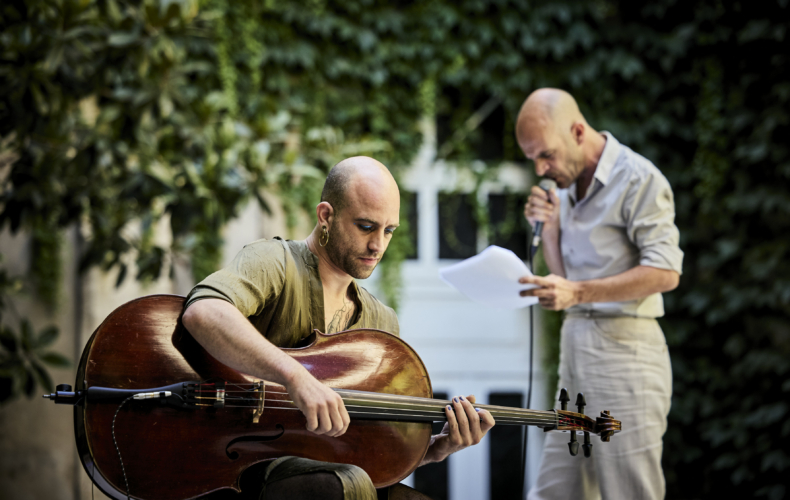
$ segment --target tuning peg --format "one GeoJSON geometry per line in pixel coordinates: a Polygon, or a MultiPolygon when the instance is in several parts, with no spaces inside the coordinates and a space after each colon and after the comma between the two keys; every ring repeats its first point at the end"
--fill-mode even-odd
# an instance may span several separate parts
{"type": "Polygon", "coordinates": [[[567,405],[570,400],[567,389],[566,388],[562,388],[560,394],[559,400],[561,403],[561,410],[565,411],[566,409],[567,411],[567,405]]]}
{"type": "Polygon", "coordinates": [[[591,456],[592,449],[592,445],[590,441],[590,433],[588,432],[584,432],[584,444],[582,445],[583,451],[585,457],[588,458],[591,456]]]}
{"type": "Polygon", "coordinates": [[[586,401],[584,396],[583,393],[578,393],[575,405],[578,407],[578,413],[583,414],[584,414],[584,409],[586,405],[586,401]]]}
{"type": "MultiPolygon", "coordinates": [[[[590,436],[589,432],[584,431],[584,444],[582,445],[584,456],[588,458],[591,456],[592,446],[590,442],[590,436]]],[[[584,414],[584,409],[586,405],[586,401],[583,393],[578,393],[577,398],[575,404],[578,409],[578,413],[584,414]]],[[[571,443],[569,443],[569,447],[574,444],[576,449],[578,453],[578,444],[575,438],[575,432],[571,439],[571,443]]],[[[575,456],[577,453],[571,453],[575,456]]]]}
{"type": "Polygon", "coordinates": [[[570,442],[568,443],[569,451],[572,457],[573,456],[577,456],[578,454],[579,448],[579,444],[577,440],[576,433],[576,431],[570,431],[571,433],[570,442]]]}

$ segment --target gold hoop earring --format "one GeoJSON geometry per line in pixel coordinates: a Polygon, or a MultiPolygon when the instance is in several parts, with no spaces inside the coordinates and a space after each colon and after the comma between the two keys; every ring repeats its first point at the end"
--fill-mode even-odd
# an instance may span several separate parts
{"type": "Polygon", "coordinates": [[[329,238],[329,234],[327,230],[326,226],[322,226],[322,232],[320,236],[319,237],[319,246],[324,247],[328,244],[329,238]],[[325,239],[326,240],[322,243],[323,242],[321,241],[325,239]]]}

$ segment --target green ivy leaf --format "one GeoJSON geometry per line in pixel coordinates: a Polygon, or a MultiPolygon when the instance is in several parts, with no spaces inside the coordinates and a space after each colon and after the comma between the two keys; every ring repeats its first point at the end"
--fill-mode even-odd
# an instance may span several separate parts
{"type": "Polygon", "coordinates": [[[23,351],[28,352],[32,350],[34,345],[34,340],[33,342],[34,335],[32,327],[28,319],[24,317],[20,322],[20,337],[22,349],[23,351]]]}
{"type": "Polygon", "coordinates": [[[46,370],[38,364],[32,361],[32,371],[37,382],[40,387],[47,391],[52,392],[54,387],[50,376],[46,370]]]}
{"type": "Polygon", "coordinates": [[[68,368],[72,365],[68,358],[59,353],[53,352],[49,352],[39,356],[39,359],[46,364],[55,368],[68,368]]]}
{"type": "Polygon", "coordinates": [[[6,327],[0,327],[0,345],[11,354],[16,354],[18,349],[18,341],[15,334],[11,330],[6,327]]]}
{"type": "Polygon", "coordinates": [[[49,345],[56,340],[59,334],[58,328],[54,326],[50,326],[41,330],[39,334],[38,338],[35,344],[37,348],[45,347],[49,345]]]}
{"type": "Polygon", "coordinates": [[[107,42],[110,46],[117,47],[124,47],[132,44],[137,42],[140,38],[139,33],[129,32],[126,33],[122,32],[117,33],[113,33],[108,37],[107,42]]]}
{"type": "Polygon", "coordinates": [[[24,379],[24,383],[22,389],[24,393],[28,398],[33,398],[36,386],[36,380],[34,374],[29,371],[25,371],[23,381],[24,379]]]}
{"type": "Polygon", "coordinates": [[[128,268],[126,264],[120,264],[119,267],[118,277],[117,277],[115,285],[116,288],[120,287],[124,280],[126,276],[128,269],[128,268]]]}

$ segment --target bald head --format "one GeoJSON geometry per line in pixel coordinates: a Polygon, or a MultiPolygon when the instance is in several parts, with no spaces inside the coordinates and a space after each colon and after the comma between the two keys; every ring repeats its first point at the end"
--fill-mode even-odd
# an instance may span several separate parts
{"type": "Polygon", "coordinates": [[[321,201],[330,203],[336,214],[343,210],[356,195],[358,190],[371,191],[381,196],[394,194],[399,197],[397,184],[386,166],[371,157],[359,156],[345,159],[336,164],[329,172],[321,196],[321,201]]]}
{"type": "Polygon", "coordinates": [[[551,128],[560,133],[569,133],[571,126],[578,121],[588,125],[575,100],[567,91],[551,88],[542,88],[531,93],[522,106],[517,120],[516,129],[517,139],[521,142],[522,138],[528,140],[535,134],[551,128]]]}
{"type": "Polygon", "coordinates": [[[590,177],[595,169],[605,143],[605,138],[588,125],[575,100],[569,93],[559,89],[543,88],[535,91],[526,99],[519,113],[516,125],[516,139],[526,157],[534,161],[536,173],[539,177],[545,176],[555,180],[560,188],[566,188],[576,181],[583,172],[590,177]]]}
{"type": "Polygon", "coordinates": [[[317,223],[309,239],[318,243],[310,249],[321,258],[326,257],[329,263],[344,274],[359,279],[367,278],[371,274],[384,253],[399,222],[400,195],[397,184],[388,169],[381,163],[371,158],[359,156],[346,159],[334,166],[329,173],[322,194],[322,199],[316,208],[317,223]]]}

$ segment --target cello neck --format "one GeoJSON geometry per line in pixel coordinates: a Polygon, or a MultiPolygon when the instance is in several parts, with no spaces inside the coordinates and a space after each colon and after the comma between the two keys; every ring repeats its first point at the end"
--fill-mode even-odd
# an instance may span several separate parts
{"type": "MultiPolygon", "coordinates": [[[[340,389],[335,390],[342,398],[350,417],[359,419],[416,421],[431,422],[442,422],[447,420],[445,409],[452,401],[416,397],[340,389]]],[[[474,404],[473,407],[488,410],[496,421],[497,425],[521,425],[536,426],[546,428],[556,428],[558,424],[558,417],[557,412],[474,404]]]]}

